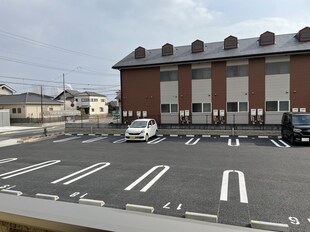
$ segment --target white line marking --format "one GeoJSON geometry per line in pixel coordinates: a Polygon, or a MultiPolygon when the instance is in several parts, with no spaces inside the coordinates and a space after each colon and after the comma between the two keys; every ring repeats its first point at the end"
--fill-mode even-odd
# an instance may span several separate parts
{"type": "Polygon", "coordinates": [[[179,204],[178,208],[177,206],[177,210],[181,210],[181,208],[182,204],[179,204]]]}
{"type": "Polygon", "coordinates": [[[170,137],[178,137],[178,135],[171,134],[170,137]]]}
{"type": "Polygon", "coordinates": [[[157,165],[159,166],[155,166],[152,168],[139,178],[123,190],[129,191],[133,188],[144,179],[154,171],[158,168],[160,168],[164,167],[164,169],[158,174],[146,185],[139,191],[142,192],[146,192],[161,176],[171,167],[164,165],[157,165]]]}
{"type": "Polygon", "coordinates": [[[81,133],[78,133],[77,136],[83,136],[85,134],[81,133]]]}
{"type": "Polygon", "coordinates": [[[19,140],[21,139],[10,139],[6,140],[0,141],[0,147],[3,147],[15,145],[19,144],[19,140]]]}
{"type": "Polygon", "coordinates": [[[194,135],[186,135],[186,137],[194,137],[194,135]]]}
{"type": "Polygon", "coordinates": [[[167,204],[163,206],[163,208],[168,209],[170,209],[169,204],[170,206],[171,202],[168,202],[167,204]]]}
{"type": "Polygon", "coordinates": [[[112,136],[121,136],[121,134],[115,134],[112,136]]]}
{"type": "Polygon", "coordinates": [[[158,134],[157,137],[163,137],[163,134],[158,134]]]}
{"type": "Polygon", "coordinates": [[[118,143],[123,143],[127,141],[125,140],[127,139],[123,138],[122,139],[114,141],[113,143],[115,144],[118,143]]]}
{"type": "Polygon", "coordinates": [[[73,135],[69,133],[65,133],[66,136],[71,136],[73,135]]]}
{"type": "Polygon", "coordinates": [[[269,136],[258,136],[258,138],[269,138],[269,136]]]}
{"type": "Polygon", "coordinates": [[[239,135],[238,138],[248,138],[248,136],[245,136],[239,135]]]}
{"type": "Polygon", "coordinates": [[[210,135],[202,135],[203,138],[207,138],[205,137],[209,138],[212,136],[210,135]]]}
{"type": "Polygon", "coordinates": [[[37,164],[33,165],[23,168],[9,172],[1,174],[0,176],[3,179],[7,179],[16,176],[33,171],[45,167],[56,164],[57,163],[61,162],[61,160],[49,160],[51,161],[47,161],[37,164]],[[5,177],[2,177],[3,175],[5,177]],[[13,174],[14,173],[16,174],[13,174]],[[13,175],[10,175],[11,174],[13,175]]]}
{"type": "Polygon", "coordinates": [[[106,136],[107,138],[108,134],[101,134],[101,136],[106,136]]]}
{"type": "Polygon", "coordinates": [[[52,182],[50,183],[55,184],[69,178],[79,174],[95,167],[98,166],[102,165],[102,166],[84,174],[73,179],[62,184],[66,185],[70,185],[69,184],[74,182],[89,175],[102,169],[110,165],[110,163],[106,162],[102,162],[93,165],[81,170],[71,174],[59,179],[52,182]]]}
{"type": "Polygon", "coordinates": [[[89,136],[95,136],[95,134],[89,134],[89,136]]]}
{"type": "Polygon", "coordinates": [[[220,135],[221,138],[229,138],[229,135],[220,135]]]}
{"type": "Polygon", "coordinates": [[[165,140],[167,138],[165,137],[163,138],[158,138],[147,143],[150,144],[156,144],[165,140]]]}
{"type": "Polygon", "coordinates": [[[279,140],[282,144],[284,144],[286,148],[292,147],[291,146],[284,142],[285,141],[279,140]]]}
{"type": "Polygon", "coordinates": [[[231,172],[235,172],[238,173],[239,181],[240,200],[241,203],[248,203],[248,199],[247,194],[245,181],[244,174],[243,172],[235,170],[227,170],[223,172],[223,174],[221,190],[220,200],[223,201],[227,201],[228,195],[228,189],[229,175],[231,172]]]}
{"type": "Polygon", "coordinates": [[[198,138],[192,143],[191,143],[194,139],[195,138],[191,138],[190,140],[185,143],[185,145],[195,145],[199,142],[200,138],[198,138]]]}
{"type": "Polygon", "coordinates": [[[81,138],[76,136],[75,137],[71,137],[58,140],[52,141],[55,143],[64,142],[76,139],[81,138]]]}
{"type": "Polygon", "coordinates": [[[17,160],[17,158],[8,158],[0,160],[0,164],[10,162],[17,160]]]}
{"type": "Polygon", "coordinates": [[[83,141],[81,142],[83,143],[90,143],[101,140],[108,138],[106,137],[97,137],[95,138],[90,139],[83,141]]]}
{"type": "Polygon", "coordinates": [[[271,139],[270,140],[274,145],[278,147],[282,147],[282,146],[278,144],[278,143],[271,139]]]}
{"type": "Polygon", "coordinates": [[[232,145],[232,140],[230,139],[228,139],[228,146],[240,146],[240,144],[239,139],[236,139],[236,144],[234,145],[232,145]]]}

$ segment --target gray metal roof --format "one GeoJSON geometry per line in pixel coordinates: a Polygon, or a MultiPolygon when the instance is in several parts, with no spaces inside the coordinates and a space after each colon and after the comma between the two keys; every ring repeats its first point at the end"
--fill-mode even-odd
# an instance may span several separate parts
{"type": "Polygon", "coordinates": [[[94,96],[105,97],[107,96],[94,92],[84,91],[86,92],[79,93],[78,96],[94,96]]]}
{"type": "MultiPolygon", "coordinates": [[[[79,95],[80,93],[79,91],[75,90],[69,90],[67,89],[65,90],[66,94],[66,99],[74,97],[79,95]]],[[[60,100],[62,96],[64,93],[64,91],[63,91],[57,95],[54,99],[59,100],[60,100]]]]}
{"type": "Polygon", "coordinates": [[[204,52],[196,53],[191,53],[191,45],[176,47],[175,54],[170,56],[161,56],[162,48],[158,49],[146,50],[146,58],[135,59],[135,55],[134,51],[113,66],[112,69],[120,69],[144,66],[156,66],[166,64],[166,65],[171,64],[195,62],[203,61],[224,60],[235,58],[263,56],[281,54],[304,53],[310,53],[310,42],[299,42],[294,33],[294,34],[275,35],[275,45],[259,46],[259,37],[238,40],[238,48],[226,50],[224,48],[224,41],[211,43],[205,43],[205,47],[204,52]]]}
{"type": "MultiPolygon", "coordinates": [[[[13,104],[41,104],[41,95],[39,94],[28,92],[26,93],[19,94],[13,95],[4,95],[0,96],[0,104],[4,104],[8,105],[13,104]]],[[[46,105],[61,105],[62,103],[58,101],[54,100],[53,100],[48,96],[43,95],[42,103],[46,105]]]]}

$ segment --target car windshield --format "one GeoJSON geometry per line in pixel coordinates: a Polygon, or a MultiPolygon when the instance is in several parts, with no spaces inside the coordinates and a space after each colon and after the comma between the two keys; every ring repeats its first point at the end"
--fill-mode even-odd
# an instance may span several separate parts
{"type": "Polygon", "coordinates": [[[147,121],[136,121],[132,122],[132,123],[130,127],[133,128],[145,128],[147,124],[147,121]]]}
{"type": "Polygon", "coordinates": [[[293,118],[293,124],[310,124],[310,115],[294,115],[293,118]]]}

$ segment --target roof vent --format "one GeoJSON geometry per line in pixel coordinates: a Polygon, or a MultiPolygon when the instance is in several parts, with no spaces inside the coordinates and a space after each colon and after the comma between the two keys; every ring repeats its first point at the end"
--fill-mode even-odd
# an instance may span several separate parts
{"type": "Polygon", "coordinates": [[[259,41],[259,45],[262,46],[271,45],[275,44],[275,34],[269,31],[266,31],[266,32],[260,35],[259,41]]]}
{"type": "Polygon", "coordinates": [[[135,49],[135,59],[145,58],[146,54],[146,52],[145,48],[144,48],[140,46],[139,47],[135,49]]]}
{"type": "Polygon", "coordinates": [[[225,50],[230,49],[234,49],[238,47],[238,41],[237,37],[231,35],[225,39],[224,42],[224,48],[225,50]]]}
{"type": "Polygon", "coordinates": [[[166,44],[162,46],[162,56],[169,56],[174,54],[174,50],[175,50],[172,44],[166,43],[166,44]]]}
{"type": "Polygon", "coordinates": [[[306,27],[302,29],[296,34],[296,36],[300,43],[301,42],[305,42],[310,41],[310,27],[306,27]]]}
{"type": "Polygon", "coordinates": [[[204,52],[204,42],[200,40],[197,39],[197,40],[192,43],[191,45],[191,49],[192,53],[195,53],[204,52]]]}

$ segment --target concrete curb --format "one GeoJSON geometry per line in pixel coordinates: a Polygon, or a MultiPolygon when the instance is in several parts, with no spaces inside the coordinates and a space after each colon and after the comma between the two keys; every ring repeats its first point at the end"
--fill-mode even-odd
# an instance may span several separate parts
{"type": "Polygon", "coordinates": [[[289,226],[287,224],[273,223],[268,222],[260,221],[251,220],[251,228],[258,229],[267,230],[283,232],[288,232],[289,230],[289,226]]]}
{"type": "Polygon", "coordinates": [[[101,207],[105,205],[105,202],[101,200],[86,199],[82,198],[80,199],[79,200],[79,204],[90,205],[95,206],[99,206],[101,207]]]}
{"type": "Polygon", "coordinates": [[[57,201],[59,198],[60,197],[56,195],[42,194],[38,193],[34,195],[36,196],[36,198],[44,199],[48,200],[52,200],[57,201]]]}
{"type": "Polygon", "coordinates": [[[21,191],[11,190],[4,189],[0,191],[3,193],[9,194],[13,195],[20,196],[23,194],[21,191]]]}
{"type": "Polygon", "coordinates": [[[54,137],[65,134],[62,132],[58,132],[60,133],[55,133],[47,134],[46,136],[44,135],[32,136],[21,138],[20,142],[22,143],[26,143],[31,142],[40,141],[42,139],[46,139],[52,137],[54,137]]]}
{"type": "Polygon", "coordinates": [[[208,222],[217,223],[218,221],[218,219],[217,215],[204,214],[200,213],[190,212],[186,211],[185,214],[185,218],[190,219],[204,221],[208,222]]]}
{"type": "Polygon", "coordinates": [[[148,206],[137,205],[131,204],[126,204],[126,210],[139,212],[148,213],[153,213],[154,211],[154,207],[148,206]]]}

